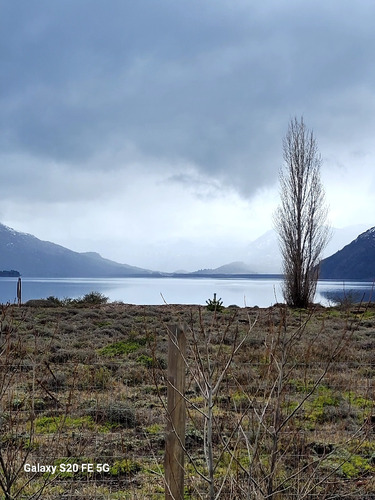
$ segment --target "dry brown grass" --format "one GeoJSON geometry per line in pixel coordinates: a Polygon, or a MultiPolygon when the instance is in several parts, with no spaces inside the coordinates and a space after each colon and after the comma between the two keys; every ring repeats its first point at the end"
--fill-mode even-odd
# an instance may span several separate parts
{"type": "MultiPolygon", "coordinates": [[[[291,310],[276,306],[265,309],[225,309],[217,315],[197,306],[137,306],[121,304],[108,304],[100,306],[3,307],[1,322],[0,392],[1,402],[0,419],[4,465],[0,467],[0,477],[6,469],[7,454],[12,450],[30,464],[91,463],[109,463],[111,472],[94,474],[74,473],[71,478],[61,474],[47,482],[41,498],[130,499],[163,498],[163,464],[166,390],[163,376],[167,358],[167,324],[185,323],[189,343],[193,343],[192,330],[199,336],[202,331],[210,333],[210,351],[217,370],[221,370],[236,337],[246,339],[231,365],[215,401],[214,443],[217,461],[217,478],[228,476],[220,498],[243,498],[249,481],[246,470],[251,470],[258,484],[266,484],[274,413],[278,402],[284,420],[309,393],[326,369],[325,374],[300,408],[280,432],[274,481],[287,489],[271,498],[278,499],[299,498],[293,476],[303,468],[297,479],[300,487],[311,480],[311,494],[305,498],[353,498],[373,498],[375,469],[375,394],[374,383],[375,309],[344,311],[334,308],[317,308],[313,311],[291,310]],[[281,359],[285,339],[293,337],[288,351],[281,391],[277,396],[272,390],[279,373],[276,361],[281,359]],[[260,424],[256,416],[268,404],[260,434],[256,460],[250,454],[260,424]],[[249,319],[257,322],[249,333],[249,319]],[[223,442],[231,443],[225,452],[223,442]],[[331,356],[339,346],[337,356],[331,356]]],[[[194,467],[187,459],[186,472],[186,498],[207,498],[207,486],[196,473],[205,469],[202,441],[204,420],[199,412],[204,402],[187,369],[187,393],[189,416],[186,433],[188,452],[194,460],[194,467]]],[[[43,474],[35,474],[17,498],[31,498],[43,482],[43,474]]],[[[13,486],[14,492],[32,477],[21,468],[13,486]]]]}

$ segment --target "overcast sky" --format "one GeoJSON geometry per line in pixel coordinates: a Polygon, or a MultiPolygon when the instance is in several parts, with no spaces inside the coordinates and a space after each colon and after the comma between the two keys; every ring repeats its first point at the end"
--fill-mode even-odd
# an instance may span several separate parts
{"type": "Polygon", "coordinates": [[[98,251],[105,257],[131,265],[167,271],[213,267],[241,258],[249,243],[272,227],[272,214],[278,204],[278,170],[282,164],[282,141],[290,118],[303,115],[306,125],[314,131],[323,160],[322,176],[330,209],[330,223],[337,228],[358,223],[375,226],[375,29],[375,3],[371,0],[316,0],[312,2],[297,0],[74,0],[0,0],[0,222],[78,251],[98,251]]]}

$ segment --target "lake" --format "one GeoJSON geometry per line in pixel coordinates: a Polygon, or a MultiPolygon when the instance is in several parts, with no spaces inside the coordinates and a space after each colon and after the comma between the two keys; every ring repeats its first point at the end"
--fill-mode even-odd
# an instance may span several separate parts
{"type": "MultiPolygon", "coordinates": [[[[223,300],[223,304],[227,306],[235,304],[241,307],[245,305],[250,306],[268,307],[276,302],[283,302],[281,288],[282,280],[273,278],[147,278],[130,278],[99,279],[95,278],[22,278],[22,302],[32,299],[54,296],[62,299],[67,297],[76,298],[92,291],[97,291],[109,297],[110,301],[119,301],[131,304],[162,305],[164,301],[170,304],[198,304],[205,305],[207,299],[212,298],[214,293],[223,300]]],[[[314,301],[330,306],[335,298],[344,296],[353,297],[355,301],[368,300],[372,293],[373,283],[369,282],[323,280],[318,282],[317,293],[314,301]]],[[[16,303],[16,296],[17,278],[0,278],[0,303],[16,303]]]]}

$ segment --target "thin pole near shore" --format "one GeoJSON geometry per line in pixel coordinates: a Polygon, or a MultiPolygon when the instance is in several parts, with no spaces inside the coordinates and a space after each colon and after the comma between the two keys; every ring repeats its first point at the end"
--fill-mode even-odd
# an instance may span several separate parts
{"type": "Polygon", "coordinates": [[[17,303],[20,308],[22,301],[22,284],[20,276],[18,279],[17,286],[17,303]]]}

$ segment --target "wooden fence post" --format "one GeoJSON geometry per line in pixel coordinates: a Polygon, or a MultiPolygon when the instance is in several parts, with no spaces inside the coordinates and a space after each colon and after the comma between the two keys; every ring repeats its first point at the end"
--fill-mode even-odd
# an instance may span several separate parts
{"type": "Polygon", "coordinates": [[[185,436],[186,409],[184,396],[185,386],[185,373],[186,337],[183,328],[177,325],[168,327],[169,340],[168,353],[167,420],[165,458],[164,464],[165,468],[165,500],[183,500],[184,496],[184,458],[185,436]]]}

